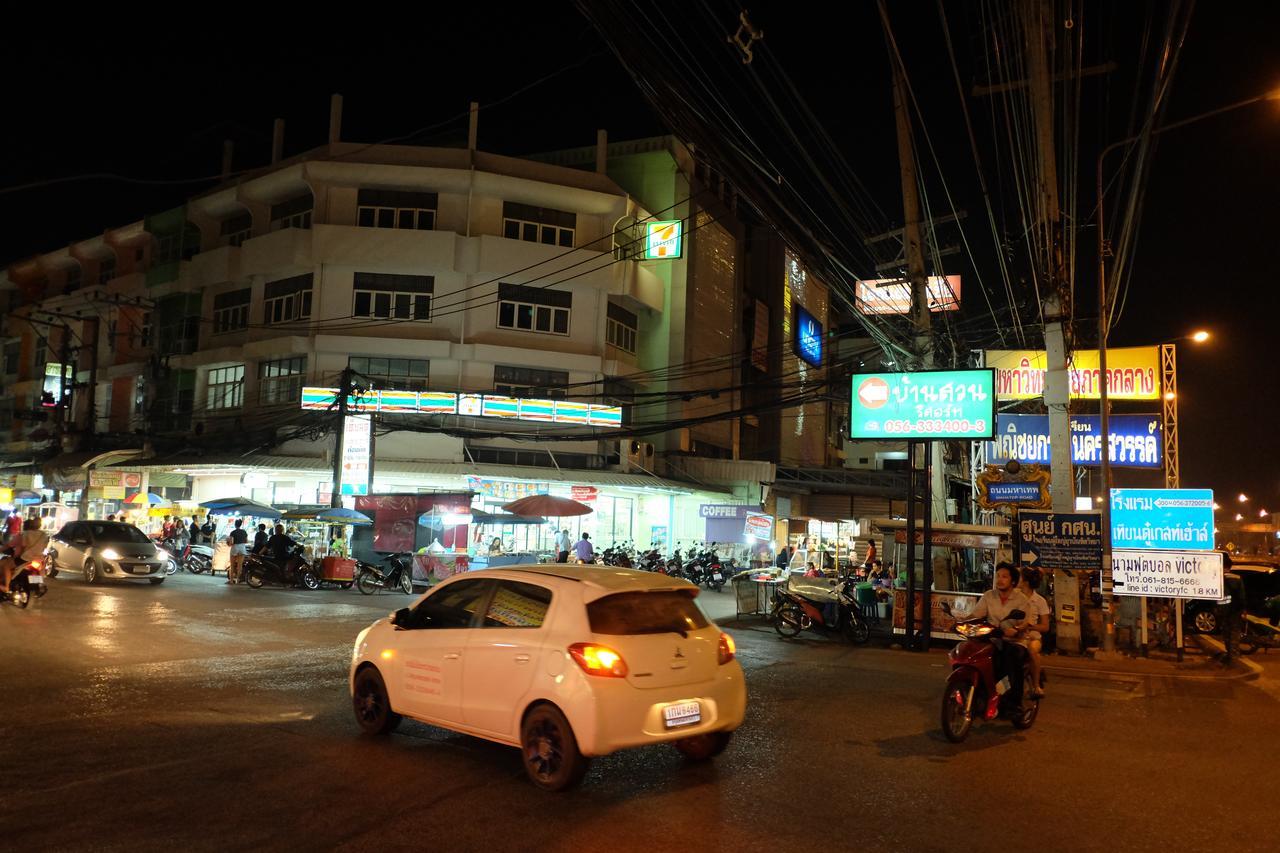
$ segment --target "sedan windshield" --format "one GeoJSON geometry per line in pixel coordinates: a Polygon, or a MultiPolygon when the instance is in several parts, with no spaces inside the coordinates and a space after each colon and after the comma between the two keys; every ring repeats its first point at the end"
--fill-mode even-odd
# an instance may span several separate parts
{"type": "Polygon", "coordinates": [[[101,543],[123,543],[138,544],[150,542],[147,536],[137,528],[131,525],[116,523],[90,523],[90,527],[94,541],[101,543]]]}

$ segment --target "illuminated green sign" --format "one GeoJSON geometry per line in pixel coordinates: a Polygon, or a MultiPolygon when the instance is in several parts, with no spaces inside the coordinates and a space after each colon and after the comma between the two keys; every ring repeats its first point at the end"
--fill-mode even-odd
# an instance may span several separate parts
{"type": "Polygon", "coordinates": [[[680,258],[682,254],[682,221],[678,220],[649,222],[645,223],[645,237],[642,257],[646,260],[675,259],[680,258]]]}
{"type": "Polygon", "coordinates": [[[993,438],[995,426],[994,370],[989,369],[973,370],[854,374],[851,383],[850,436],[855,439],[902,440],[959,439],[964,440],[993,438]]]}

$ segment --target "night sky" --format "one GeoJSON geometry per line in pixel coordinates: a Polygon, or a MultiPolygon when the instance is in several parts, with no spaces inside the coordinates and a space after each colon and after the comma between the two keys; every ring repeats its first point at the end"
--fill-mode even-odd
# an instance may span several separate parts
{"type": "MultiPolygon", "coordinates": [[[[305,18],[276,23],[230,16],[236,24],[209,27],[194,23],[150,32],[144,18],[83,20],[75,32],[54,21],[29,21],[23,38],[7,40],[6,133],[0,136],[0,187],[95,172],[174,181],[217,173],[223,138],[236,140],[235,169],[267,163],[273,117],[284,117],[286,157],[324,142],[330,93],[345,95],[343,139],[365,143],[406,136],[413,145],[464,145],[468,100],[491,104],[548,75],[552,77],[481,113],[480,147],[512,155],[594,143],[597,126],[618,140],[662,133],[666,129],[591,26],[569,5],[475,7],[460,18],[323,19],[324,28],[309,32],[305,18]]],[[[1205,328],[1215,335],[1208,345],[1182,344],[1179,351],[1183,486],[1210,486],[1224,496],[1246,491],[1258,506],[1280,510],[1280,472],[1272,439],[1280,407],[1272,348],[1277,336],[1272,282],[1280,262],[1273,199],[1280,187],[1280,100],[1251,106],[1163,135],[1155,151],[1128,299],[1112,345],[1155,343],[1205,328]]],[[[887,217],[888,228],[901,223],[901,203],[886,44],[874,3],[858,0],[841,11],[798,11],[795,3],[751,3],[751,17],[887,217]]],[[[1280,4],[1261,2],[1198,3],[1165,117],[1166,123],[1280,87],[1280,4]]],[[[1123,137],[1144,20],[1152,9],[1159,19],[1166,3],[1084,3],[1077,23],[1086,29],[1086,64],[1114,59],[1120,68],[1083,86],[1078,215],[1083,225],[1076,283],[1081,334],[1092,344],[1096,283],[1092,220],[1094,162],[1101,144],[1123,137]]],[[[9,262],[166,209],[212,184],[208,181],[149,186],[102,180],[85,180],[0,195],[0,261],[9,262]]],[[[953,197],[970,214],[967,233],[987,282],[994,282],[988,230],[935,5],[922,3],[890,3],[891,19],[953,197]]],[[[947,14],[965,88],[981,75],[977,2],[947,2],[947,14]]],[[[965,275],[966,294],[975,297],[972,262],[957,255],[946,270],[965,275]]],[[[970,99],[975,124],[990,126],[988,106],[970,99]]],[[[711,2],[730,32],[736,7],[711,2]]],[[[979,300],[966,299],[965,317],[981,315],[979,300]]],[[[724,53],[708,45],[708,62],[724,53]]]]}

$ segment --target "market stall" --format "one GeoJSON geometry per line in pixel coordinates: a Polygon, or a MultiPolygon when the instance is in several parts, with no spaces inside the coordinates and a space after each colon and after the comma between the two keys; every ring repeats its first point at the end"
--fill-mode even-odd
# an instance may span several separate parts
{"type": "Polygon", "coordinates": [[[353,537],[353,527],[372,526],[373,520],[360,512],[342,507],[312,507],[291,510],[281,514],[281,520],[295,527],[298,534],[294,539],[304,545],[304,554],[311,554],[310,560],[317,570],[322,583],[335,584],[347,589],[354,583],[357,561],[350,557],[350,543],[353,537]]]}
{"type": "Polygon", "coordinates": [[[539,546],[541,532],[540,528],[548,523],[546,518],[497,513],[473,509],[471,515],[472,519],[473,541],[470,552],[472,568],[488,568],[542,562],[550,553],[539,546]]]}

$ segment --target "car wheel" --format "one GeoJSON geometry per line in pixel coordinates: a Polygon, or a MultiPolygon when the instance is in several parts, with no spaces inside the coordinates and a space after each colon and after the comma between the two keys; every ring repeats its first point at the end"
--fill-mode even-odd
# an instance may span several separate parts
{"type": "Polygon", "coordinates": [[[687,759],[691,761],[704,761],[709,760],[719,755],[726,749],[732,738],[732,732],[721,731],[708,733],[678,740],[673,743],[674,747],[687,759]]]}
{"type": "Polygon", "coordinates": [[[314,572],[306,571],[301,574],[301,583],[303,587],[312,591],[317,590],[321,587],[321,582],[318,576],[314,572]]]}
{"type": "Polygon", "coordinates": [[[165,577],[154,577],[149,579],[152,585],[160,585],[165,581],[165,577]]]}
{"type": "Polygon", "coordinates": [[[394,731],[403,718],[391,709],[385,684],[379,672],[374,667],[368,667],[357,673],[354,683],[353,698],[353,708],[357,722],[364,733],[372,735],[385,735],[394,731]]]}
{"type": "Polygon", "coordinates": [[[1212,609],[1203,609],[1197,611],[1193,618],[1193,626],[1197,632],[1207,634],[1214,634],[1218,629],[1218,627],[1216,615],[1212,609]]]}
{"type": "Polygon", "coordinates": [[[549,791],[561,791],[580,783],[589,766],[589,759],[581,754],[570,724],[559,709],[549,704],[535,706],[526,716],[521,726],[521,741],[523,761],[527,775],[536,786],[549,791]]]}
{"type": "Polygon", "coordinates": [[[88,558],[83,567],[83,572],[86,583],[93,584],[98,582],[100,578],[100,569],[97,563],[93,558],[88,558]]]}

